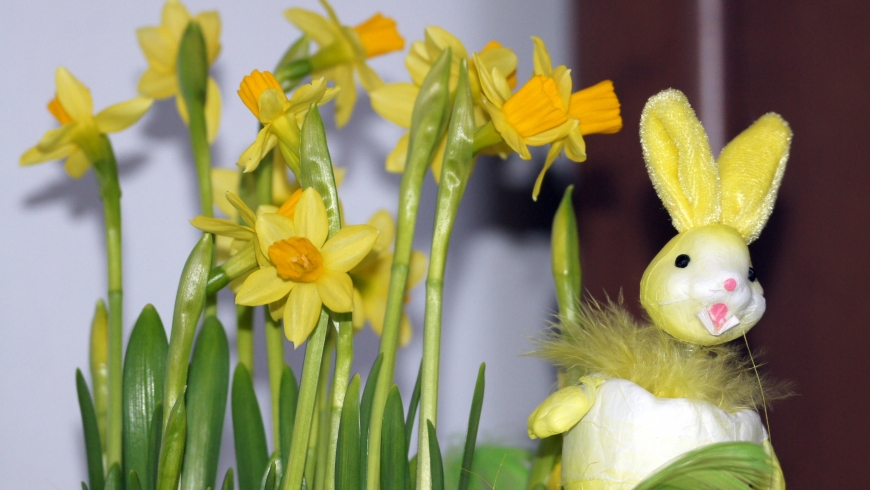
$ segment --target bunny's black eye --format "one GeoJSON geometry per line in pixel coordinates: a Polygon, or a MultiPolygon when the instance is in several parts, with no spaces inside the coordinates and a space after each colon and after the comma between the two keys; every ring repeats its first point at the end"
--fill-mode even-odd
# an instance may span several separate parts
{"type": "Polygon", "coordinates": [[[678,255],[675,261],[675,266],[679,268],[683,268],[687,267],[690,261],[690,257],[688,255],[684,254],[679,254],[681,255],[678,255]]]}
{"type": "Polygon", "coordinates": [[[748,273],[748,278],[750,282],[755,282],[756,280],[756,274],[753,268],[751,267],[750,266],[748,273]]]}

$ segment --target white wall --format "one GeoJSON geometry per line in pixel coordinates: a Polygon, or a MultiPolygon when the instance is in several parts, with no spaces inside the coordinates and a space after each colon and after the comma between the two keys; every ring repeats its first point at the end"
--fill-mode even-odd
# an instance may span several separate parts
{"type": "MultiPolygon", "coordinates": [[[[0,333],[0,456],[3,488],[72,488],[86,478],[82,433],[73,380],[75,367],[87,368],[88,330],[95,301],[106,293],[101,204],[92,172],[77,182],[69,178],[57,162],[19,169],[18,156],[56,124],[44,107],[54,94],[54,71],[61,64],[91,88],[97,110],[135,95],[135,85],[146,64],[135,39],[134,28],[159,23],[160,2],[66,1],[43,2],[5,0],[0,7],[0,163],[0,333]]],[[[525,444],[525,417],[547,393],[552,383],[550,368],[536,359],[517,356],[529,349],[528,337],[543,328],[554,305],[546,234],[499,228],[488,219],[495,206],[489,188],[493,181],[530,191],[538,163],[485,161],[479,164],[462,207],[448,267],[445,302],[441,415],[439,430],[443,438],[463,432],[478,363],[489,363],[482,435],[485,440],[525,444]]],[[[181,266],[199,234],[187,222],[197,214],[198,198],[186,132],[171,101],[163,101],[132,129],[111,137],[119,160],[123,193],[125,322],[126,333],[144,304],[154,303],[168,327],[181,266]]],[[[348,0],[334,3],[339,15],[348,25],[360,22],[377,10],[397,19],[406,40],[421,39],[424,25],[439,25],[458,35],[470,50],[476,50],[495,38],[519,53],[521,78],[531,72],[531,34],[547,41],[554,62],[571,64],[569,0],[542,2],[503,0],[386,1],[377,6],[348,0]]],[[[254,68],[270,69],[298,33],[280,14],[291,2],[213,2],[187,1],[192,13],[217,7],[223,20],[222,51],[213,71],[221,87],[224,103],[222,128],[213,153],[215,165],[229,167],[254,136],[255,122],[234,93],[240,79],[254,68]]],[[[349,169],[342,191],[348,222],[363,222],[379,207],[395,210],[399,177],[384,173],[381,162],[402,131],[371,112],[366,95],[361,95],[352,122],[340,132],[330,128],[330,146],[334,162],[349,169]]],[[[418,333],[410,346],[400,352],[396,379],[408,398],[421,354],[422,288],[416,291],[409,306],[418,333]]],[[[435,192],[434,184],[427,183],[416,248],[428,249],[435,192]]],[[[401,55],[394,53],[371,63],[386,81],[407,81],[401,55]]],[[[357,370],[366,371],[374,358],[378,340],[368,332],[358,336],[357,370]]],[[[256,382],[265,418],[268,422],[267,381],[263,358],[258,359],[256,382]]],[[[232,438],[228,430],[224,440],[224,468],[232,462],[232,438]]],[[[224,307],[221,314],[232,341],[234,325],[232,310],[224,307]]],[[[303,352],[288,350],[288,360],[300,371],[303,352]]],[[[315,1],[303,0],[296,5],[320,11],[315,1]]],[[[258,352],[265,356],[260,334],[258,352]]]]}

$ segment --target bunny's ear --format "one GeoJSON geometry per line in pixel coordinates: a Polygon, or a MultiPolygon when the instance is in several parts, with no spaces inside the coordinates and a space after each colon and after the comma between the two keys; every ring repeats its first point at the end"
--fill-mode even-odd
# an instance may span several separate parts
{"type": "Polygon", "coordinates": [[[773,209],[775,198],[785,169],[792,137],[792,132],[787,123],[777,113],[767,113],[730,142],[723,150],[718,161],[722,188],[722,222],[733,227],[750,243],[758,237],[773,209]]]}
{"type": "Polygon", "coordinates": [[[719,178],[716,163],[712,156],[706,133],[684,95],[679,91],[670,89],[657,94],[648,101],[643,111],[640,124],[640,136],[648,171],[656,191],[672,217],[675,228],[681,232],[693,227],[718,222],[721,215],[719,178]]]}

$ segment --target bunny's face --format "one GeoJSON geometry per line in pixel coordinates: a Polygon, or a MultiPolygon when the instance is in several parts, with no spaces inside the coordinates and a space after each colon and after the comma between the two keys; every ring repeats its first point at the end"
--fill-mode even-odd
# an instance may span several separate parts
{"type": "Polygon", "coordinates": [[[714,345],[732,340],[742,335],[758,322],[765,310],[763,291],[752,268],[748,248],[743,237],[730,225],[712,224],[687,230],[673,238],[656,256],[646,270],[641,281],[641,302],[655,324],[680,340],[702,345],[714,345]]]}

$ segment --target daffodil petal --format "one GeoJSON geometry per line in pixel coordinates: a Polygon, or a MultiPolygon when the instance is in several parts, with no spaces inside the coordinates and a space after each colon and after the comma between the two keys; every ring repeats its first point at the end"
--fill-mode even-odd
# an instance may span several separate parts
{"type": "Polygon", "coordinates": [[[493,47],[476,54],[482,61],[487,66],[491,68],[497,68],[502,74],[509,74],[515,71],[517,67],[518,61],[516,54],[508,48],[502,47],[493,47]]]}
{"type": "Polygon", "coordinates": [[[264,214],[258,217],[256,224],[256,232],[262,253],[267,257],[269,256],[268,250],[271,245],[276,242],[297,235],[296,228],[292,220],[282,215],[276,213],[274,214],[264,214]]]}
{"type": "Polygon", "coordinates": [[[153,103],[153,99],[146,97],[137,97],[128,101],[113,105],[103,110],[95,116],[94,120],[100,133],[111,133],[120,131],[125,129],[139,120],[149,109],[153,103]]]}
{"type": "Polygon", "coordinates": [[[58,146],[49,152],[41,151],[38,145],[27,150],[21,157],[19,163],[23,166],[27,166],[48,161],[60,159],[64,158],[76,151],[78,147],[72,143],[58,146]]]}
{"type": "Polygon", "coordinates": [[[273,149],[279,140],[270,130],[270,126],[267,126],[260,130],[255,140],[240,156],[237,165],[243,168],[245,172],[249,172],[257,168],[260,162],[267,152],[273,149]]]}
{"type": "Polygon", "coordinates": [[[424,42],[420,41],[413,41],[411,45],[409,52],[405,59],[406,68],[411,76],[413,83],[417,86],[421,86],[430,68],[433,61],[429,59],[428,51],[424,42]]]}
{"type": "Polygon", "coordinates": [[[207,11],[199,13],[195,16],[195,20],[199,23],[202,31],[206,46],[208,64],[212,65],[220,52],[221,46],[219,41],[221,29],[221,24],[218,12],[214,11],[207,11]]]}
{"type": "Polygon", "coordinates": [[[274,302],[269,304],[269,311],[270,315],[275,322],[280,321],[283,317],[288,298],[289,297],[285,297],[274,302]]]}
{"type": "Polygon", "coordinates": [[[73,143],[72,139],[77,128],[77,124],[73,122],[48,131],[42,136],[36,146],[41,151],[47,153],[53,152],[56,148],[73,143]]]}
{"type": "Polygon", "coordinates": [[[324,305],[334,312],[341,313],[353,311],[353,285],[350,276],[345,272],[327,270],[314,282],[318,293],[324,305]]]}
{"type": "Polygon", "coordinates": [[[56,77],[57,97],[64,109],[74,121],[85,121],[91,119],[93,112],[93,105],[89,89],[73,76],[69,71],[62,67],[59,67],[56,73],[56,77]]]}
{"type": "Polygon", "coordinates": [[[560,140],[555,142],[551,145],[544,165],[537,178],[533,190],[532,197],[536,202],[538,195],[539,195],[543,180],[545,174],[560,154],[565,144],[560,140]]]}
{"type": "Polygon", "coordinates": [[[313,39],[316,43],[322,47],[328,46],[334,42],[336,38],[336,32],[332,23],[325,18],[314,12],[298,8],[290,8],[284,12],[285,17],[299,29],[313,39]]]}
{"type": "Polygon", "coordinates": [[[400,322],[400,327],[399,342],[400,346],[405,346],[409,343],[412,338],[412,327],[409,319],[407,315],[403,312],[400,322]]]}
{"type": "Polygon", "coordinates": [[[284,328],[287,339],[294,343],[294,348],[298,348],[305,341],[316,326],[321,313],[322,302],[316,286],[311,283],[299,283],[290,292],[284,312],[284,328]]]}
{"type": "Polygon", "coordinates": [[[191,17],[189,12],[183,4],[176,0],[167,0],[162,11],[161,20],[162,26],[167,29],[176,39],[180,39],[189,22],[191,17]]]}
{"type": "Polygon", "coordinates": [[[257,216],[242,200],[239,196],[232,192],[228,192],[226,195],[227,200],[242,218],[249,226],[254,227],[257,220],[257,216]]]}
{"type": "Polygon", "coordinates": [[[185,125],[189,125],[189,117],[187,107],[185,102],[183,98],[180,93],[176,93],[175,97],[176,107],[180,117],[185,124],[185,125]]]}
{"type": "Polygon", "coordinates": [[[395,173],[403,173],[405,167],[409,142],[409,133],[405,133],[399,140],[394,148],[388,156],[385,163],[385,167],[388,172],[395,173]]]}
{"type": "Polygon", "coordinates": [[[519,155],[522,159],[527,160],[531,159],[531,155],[525,143],[519,134],[510,124],[506,119],[503,112],[486,101],[484,105],[491,117],[493,124],[504,140],[507,145],[519,155]]]}
{"type": "Polygon", "coordinates": [[[222,168],[213,168],[211,172],[211,180],[214,203],[222,213],[232,220],[236,219],[238,214],[236,210],[227,199],[226,193],[238,190],[241,176],[238,170],[222,168]]]}
{"type": "Polygon", "coordinates": [[[266,267],[253,272],[245,281],[239,290],[236,296],[236,303],[240,305],[251,306],[258,306],[274,302],[288,295],[297,284],[292,281],[286,281],[279,276],[275,267],[266,267]]]}
{"type": "Polygon", "coordinates": [[[137,29],[136,33],[139,44],[147,60],[152,67],[156,67],[165,72],[169,71],[174,73],[175,69],[174,65],[178,47],[178,41],[173,39],[170,30],[160,27],[149,26],[137,29]]]}
{"type": "Polygon", "coordinates": [[[557,86],[557,92],[564,108],[569,108],[572,89],[572,80],[570,74],[570,69],[563,65],[559,65],[553,72],[553,78],[557,86]]]}
{"type": "Polygon", "coordinates": [[[533,59],[534,65],[534,74],[536,75],[551,76],[552,72],[552,63],[548,52],[544,43],[540,38],[533,36],[532,38],[534,45],[533,59]]]}
{"type": "Polygon", "coordinates": [[[83,176],[90,167],[91,163],[84,151],[77,149],[68,157],[65,163],[65,169],[72,178],[77,179],[83,176]]]}
{"type": "Polygon", "coordinates": [[[436,184],[440,183],[440,179],[446,147],[446,135],[443,136],[433,154],[430,165],[436,184]]]}
{"type": "Polygon", "coordinates": [[[349,120],[352,114],[357,96],[357,89],[353,77],[353,70],[348,66],[337,66],[331,70],[335,84],[342,89],[337,95],[335,103],[335,114],[336,126],[340,128],[344,126],[349,120]]]}
{"type": "Polygon", "coordinates": [[[586,145],[578,124],[578,127],[571,131],[565,139],[565,148],[566,156],[573,161],[578,162],[582,162],[586,160],[586,145]]]}
{"type": "Polygon", "coordinates": [[[392,244],[395,233],[395,226],[394,219],[388,210],[380,209],[369,219],[368,224],[374,227],[380,232],[371,251],[379,253],[387,251],[392,244]]]}
{"type": "Polygon", "coordinates": [[[147,70],[142,76],[139,81],[137,90],[142,95],[156,99],[164,99],[172,96],[178,92],[177,78],[174,72],[168,72],[156,69],[152,67],[147,70]]]}
{"type": "Polygon", "coordinates": [[[374,294],[370,294],[363,296],[363,300],[366,316],[370,324],[373,331],[380,336],[383,330],[383,325],[386,308],[386,295],[374,294]]]}
{"type": "Polygon", "coordinates": [[[409,270],[406,285],[406,289],[409,290],[422,280],[426,273],[427,265],[427,261],[425,255],[418,251],[412,251],[409,264],[409,270]]]}
{"type": "Polygon", "coordinates": [[[221,104],[221,100],[220,91],[215,80],[209,77],[206,89],[206,98],[204,110],[206,122],[207,137],[209,142],[213,142],[216,138],[220,126],[221,104]]]}
{"type": "Polygon", "coordinates": [[[368,225],[353,225],[343,227],[322,246],[321,251],[324,267],[328,270],[343,272],[347,272],[355,266],[368,254],[378,237],[379,232],[375,227],[368,225]]]}
{"type": "Polygon", "coordinates": [[[363,62],[357,62],[355,66],[360,79],[361,86],[369,93],[383,86],[383,82],[376,72],[369,67],[367,63],[363,62]]]}
{"type": "Polygon", "coordinates": [[[379,115],[392,122],[404,128],[410,128],[412,113],[415,101],[419,92],[419,88],[413,84],[409,83],[393,83],[384,85],[375,90],[370,92],[370,100],[372,107],[379,115]]]}
{"type": "Polygon", "coordinates": [[[326,208],[321,197],[314,188],[310,187],[304,191],[295,209],[293,222],[295,225],[297,235],[308,239],[315,247],[319,249],[323,246],[328,234],[328,225],[326,208]]]}
{"type": "Polygon", "coordinates": [[[240,225],[234,222],[228,220],[201,216],[196,216],[190,223],[196,228],[209,233],[222,236],[245,240],[251,240],[255,234],[254,230],[249,227],[240,225]]]}
{"type": "Polygon", "coordinates": [[[362,329],[365,323],[365,314],[364,305],[361,294],[357,288],[353,288],[353,300],[352,323],[355,331],[362,329]]]}
{"type": "Polygon", "coordinates": [[[577,120],[570,118],[567,121],[554,128],[542,132],[525,138],[525,143],[534,146],[539,146],[550,143],[556,140],[564,138],[568,133],[576,128],[578,124],[577,120]]]}
{"type": "Polygon", "coordinates": [[[259,96],[257,100],[260,122],[265,125],[284,115],[284,103],[287,99],[282,89],[270,88],[265,89],[259,96]]]}

